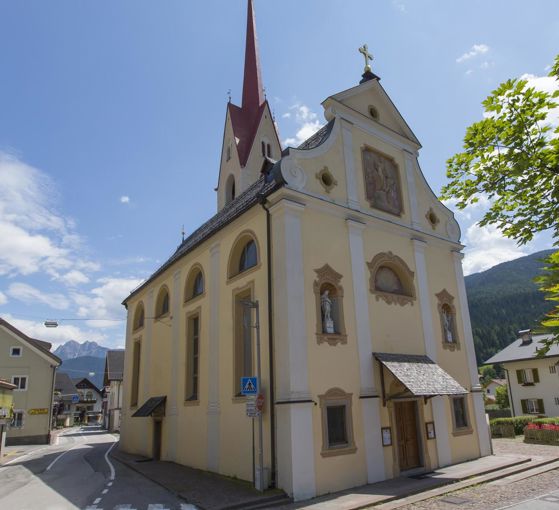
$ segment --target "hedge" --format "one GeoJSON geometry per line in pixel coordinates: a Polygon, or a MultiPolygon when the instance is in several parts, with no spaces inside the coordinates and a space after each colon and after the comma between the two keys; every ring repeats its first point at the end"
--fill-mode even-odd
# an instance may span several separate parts
{"type": "Polygon", "coordinates": [[[497,418],[490,420],[491,432],[493,437],[511,437],[513,430],[515,435],[522,435],[526,426],[530,423],[537,421],[537,419],[532,416],[516,416],[518,417],[502,418],[497,418]]]}

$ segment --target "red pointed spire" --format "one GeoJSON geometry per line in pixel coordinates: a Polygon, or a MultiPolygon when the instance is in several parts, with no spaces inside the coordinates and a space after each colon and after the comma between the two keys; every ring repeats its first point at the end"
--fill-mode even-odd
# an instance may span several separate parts
{"type": "Polygon", "coordinates": [[[251,112],[256,112],[265,101],[260,68],[259,55],[254,13],[252,0],[248,0],[247,15],[247,28],[246,39],[245,62],[243,88],[242,109],[251,112]]]}

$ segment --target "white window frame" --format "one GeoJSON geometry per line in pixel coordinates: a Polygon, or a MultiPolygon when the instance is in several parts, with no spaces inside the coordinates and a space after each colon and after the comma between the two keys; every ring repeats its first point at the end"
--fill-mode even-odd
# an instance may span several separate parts
{"type": "Polygon", "coordinates": [[[20,392],[27,391],[27,390],[29,386],[29,376],[27,375],[16,375],[12,376],[11,381],[12,384],[16,384],[17,387],[13,390],[14,392],[18,391],[20,392]],[[21,386],[21,378],[25,378],[26,382],[25,384],[25,388],[22,389],[20,386],[21,386]],[[20,378],[19,379],[18,385],[14,382],[16,378],[20,378]]]}
{"type": "Polygon", "coordinates": [[[530,414],[539,414],[538,399],[526,399],[526,409],[529,415],[530,414]]]}
{"type": "Polygon", "coordinates": [[[524,384],[534,384],[534,379],[532,369],[523,369],[523,378],[524,384]]]}
{"type": "Polygon", "coordinates": [[[21,424],[19,425],[10,425],[10,429],[11,428],[23,429],[25,425],[25,416],[26,414],[24,410],[20,409],[14,409],[13,413],[14,419],[17,414],[21,414],[21,424]]]}
{"type": "Polygon", "coordinates": [[[550,373],[553,374],[557,373],[557,366],[555,365],[550,365],[549,368],[550,373]]]}
{"type": "Polygon", "coordinates": [[[10,357],[22,357],[22,347],[20,346],[11,346],[10,349],[10,357]],[[14,349],[19,349],[19,354],[15,354],[13,353],[14,349]]]}

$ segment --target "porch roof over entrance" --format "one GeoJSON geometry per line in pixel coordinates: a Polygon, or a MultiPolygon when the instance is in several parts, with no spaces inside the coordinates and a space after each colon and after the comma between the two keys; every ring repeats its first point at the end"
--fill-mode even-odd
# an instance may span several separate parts
{"type": "Polygon", "coordinates": [[[415,396],[428,397],[440,395],[455,395],[468,394],[467,390],[437,364],[427,356],[423,355],[396,354],[390,353],[373,353],[373,356],[398,380],[415,396]]]}
{"type": "Polygon", "coordinates": [[[152,397],[147,400],[131,417],[147,417],[152,415],[156,411],[160,409],[160,407],[165,405],[166,400],[166,396],[160,396],[156,397],[152,397]]]}

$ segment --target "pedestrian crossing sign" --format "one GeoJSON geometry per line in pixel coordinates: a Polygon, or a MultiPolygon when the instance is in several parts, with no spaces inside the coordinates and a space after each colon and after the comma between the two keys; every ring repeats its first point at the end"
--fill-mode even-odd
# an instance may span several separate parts
{"type": "Polygon", "coordinates": [[[241,395],[258,395],[258,377],[241,377],[241,395]]]}

